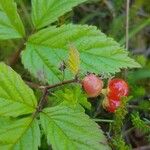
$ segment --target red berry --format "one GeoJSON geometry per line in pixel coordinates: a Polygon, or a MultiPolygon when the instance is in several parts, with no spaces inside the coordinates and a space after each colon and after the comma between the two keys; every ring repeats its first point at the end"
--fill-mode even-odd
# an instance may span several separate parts
{"type": "Polygon", "coordinates": [[[108,93],[107,95],[109,99],[112,99],[117,101],[118,99],[118,101],[122,98],[120,97],[128,96],[128,94],[129,90],[128,85],[123,79],[116,78],[111,80],[110,80],[108,84],[108,93]]]}
{"type": "Polygon", "coordinates": [[[114,100],[112,99],[108,99],[108,100],[106,108],[107,111],[110,112],[114,113],[116,110],[120,105],[121,101],[114,100]]]}
{"type": "Polygon", "coordinates": [[[100,78],[93,74],[90,74],[88,75],[83,79],[82,84],[83,88],[89,97],[94,97],[98,96],[101,92],[103,87],[103,82],[100,78]]]}

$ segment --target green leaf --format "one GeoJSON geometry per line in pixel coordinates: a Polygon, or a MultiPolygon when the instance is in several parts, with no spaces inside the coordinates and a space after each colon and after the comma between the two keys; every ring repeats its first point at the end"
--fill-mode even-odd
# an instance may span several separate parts
{"type": "Polygon", "coordinates": [[[69,47],[69,53],[68,66],[71,72],[75,75],[77,75],[79,72],[80,62],[80,58],[79,53],[75,46],[72,44],[70,44],[69,47]]]}
{"type": "Polygon", "coordinates": [[[88,1],[86,0],[32,0],[32,19],[35,27],[38,29],[48,25],[56,21],[57,21],[58,17],[59,17],[66,13],[67,12],[71,11],[72,7],[74,7],[83,2],[88,1]]]}
{"type": "Polygon", "coordinates": [[[32,90],[26,85],[18,74],[9,67],[3,63],[0,63],[0,116],[17,116],[34,112],[36,110],[37,102],[32,90]]]}
{"type": "Polygon", "coordinates": [[[83,106],[88,109],[91,109],[91,105],[89,101],[88,103],[87,97],[84,93],[83,95],[83,92],[81,88],[81,86],[78,86],[77,85],[73,86],[65,87],[64,89],[58,90],[52,94],[52,95],[49,99],[51,105],[55,106],[61,103],[64,103],[73,108],[79,107],[78,108],[80,109],[79,103],[82,107],[83,106]]]}
{"type": "Polygon", "coordinates": [[[26,118],[18,120],[12,120],[4,118],[0,118],[0,149],[3,150],[28,150],[26,149],[34,150],[38,150],[38,146],[40,145],[40,131],[39,127],[38,122],[37,120],[30,117],[29,117],[27,118],[26,118]]]}
{"type": "Polygon", "coordinates": [[[99,127],[96,123],[89,119],[89,117],[80,111],[74,110],[68,107],[62,106],[55,106],[57,107],[53,107],[45,109],[44,109],[40,116],[41,123],[45,133],[47,136],[48,144],[52,144],[52,146],[53,150],[69,150],[67,149],[76,150],[99,150],[103,149],[104,150],[108,150],[110,149],[102,132],[99,128],[99,127]]]}
{"type": "MultiPolygon", "coordinates": [[[[59,69],[60,64],[65,61],[68,57],[68,44],[73,43],[78,50],[80,54],[80,63],[81,73],[92,72],[99,74],[99,73],[106,74],[113,74],[120,71],[121,68],[130,68],[139,67],[141,66],[132,59],[128,57],[128,52],[121,47],[113,39],[109,38],[104,34],[99,31],[96,27],[92,26],[82,25],[84,26],[78,25],[74,25],[70,24],[68,25],[64,25],[58,28],[54,26],[44,29],[33,35],[29,39],[26,49],[22,54],[22,62],[27,69],[36,77],[43,81],[45,81],[50,84],[55,83],[63,79],[63,73],[59,69]]],[[[70,76],[66,70],[65,75],[66,80],[70,76]]]]}
{"type": "Polygon", "coordinates": [[[24,36],[25,34],[24,28],[21,20],[17,12],[17,7],[15,2],[13,1],[15,0],[0,0],[0,39],[7,39],[20,38],[24,36]]]}

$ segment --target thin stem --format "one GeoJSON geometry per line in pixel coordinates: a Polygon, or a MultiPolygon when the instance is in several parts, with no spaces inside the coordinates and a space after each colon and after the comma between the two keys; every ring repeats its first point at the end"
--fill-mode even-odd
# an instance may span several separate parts
{"type": "Polygon", "coordinates": [[[49,91],[49,90],[57,87],[72,83],[76,83],[79,82],[78,78],[76,77],[73,79],[64,81],[53,85],[44,86],[40,86],[36,84],[32,83],[27,82],[29,83],[27,84],[29,84],[35,88],[42,89],[43,90],[43,94],[38,105],[38,107],[36,113],[42,111],[43,107],[45,106],[47,101],[46,100],[47,95],[48,97],[49,91]]]}
{"type": "Polygon", "coordinates": [[[47,90],[61,86],[71,83],[77,82],[79,80],[75,78],[76,79],[68,80],[65,81],[52,85],[45,86],[45,87],[47,90]]]}
{"type": "Polygon", "coordinates": [[[37,112],[43,111],[42,110],[43,108],[46,103],[46,98],[48,94],[48,90],[46,88],[43,90],[43,94],[38,105],[37,112]]]}
{"type": "Polygon", "coordinates": [[[45,88],[45,86],[39,85],[39,84],[28,81],[25,81],[26,84],[30,87],[36,89],[40,89],[41,90],[45,88]]]}
{"type": "MultiPolygon", "coordinates": [[[[126,0],[126,34],[125,38],[126,44],[125,45],[127,51],[129,48],[129,10],[130,4],[130,0],[126,0]]],[[[125,80],[127,77],[127,71],[125,68],[124,75],[125,80]]]]}
{"type": "Polygon", "coordinates": [[[28,81],[25,81],[26,84],[32,88],[37,89],[44,90],[42,89],[47,89],[47,90],[61,86],[65,85],[66,84],[77,82],[79,81],[76,79],[70,79],[72,80],[68,80],[58,83],[57,83],[53,85],[43,86],[45,85],[39,85],[39,84],[28,81]]]}
{"type": "Polygon", "coordinates": [[[102,119],[92,119],[93,121],[98,122],[113,123],[114,121],[115,120],[102,119]]]}
{"type": "Polygon", "coordinates": [[[126,48],[128,51],[129,45],[129,12],[130,0],[127,0],[126,7],[126,48]]]}
{"type": "Polygon", "coordinates": [[[18,49],[14,54],[8,63],[10,67],[11,66],[14,66],[17,62],[21,52],[24,48],[25,44],[24,45],[24,40],[20,45],[18,49]]]}
{"type": "Polygon", "coordinates": [[[32,29],[33,27],[33,26],[30,15],[28,11],[26,5],[25,7],[24,1],[19,1],[20,5],[22,9],[27,22],[31,27],[32,29]]]}

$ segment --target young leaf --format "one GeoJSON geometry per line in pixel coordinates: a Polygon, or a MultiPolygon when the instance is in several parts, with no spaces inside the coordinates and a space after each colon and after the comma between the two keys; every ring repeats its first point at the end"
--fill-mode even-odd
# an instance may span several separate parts
{"type": "Polygon", "coordinates": [[[32,19],[35,27],[38,29],[48,25],[56,21],[57,21],[58,17],[62,16],[65,13],[71,11],[72,7],[74,7],[79,4],[88,0],[32,0],[32,19]]]}
{"type": "Polygon", "coordinates": [[[57,107],[53,107],[45,109],[43,111],[40,115],[41,124],[47,137],[48,144],[52,144],[52,146],[53,150],[60,150],[58,149],[65,150],[69,150],[67,149],[76,150],[98,150],[102,149],[104,150],[108,150],[110,149],[102,132],[96,123],[89,119],[89,117],[80,111],[74,110],[68,107],[62,106],[55,106],[57,107]]]}
{"type": "Polygon", "coordinates": [[[75,75],[77,75],[79,71],[80,61],[79,53],[75,46],[72,44],[70,45],[69,46],[69,55],[68,66],[71,72],[75,75]]]}
{"type": "Polygon", "coordinates": [[[32,90],[24,83],[19,75],[9,67],[3,63],[0,63],[0,116],[17,116],[34,112],[36,110],[37,102],[32,90]]]}
{"type": "Polygon", "coordinates": [[[72,86],[59,90],[58,90],[51,95],[54,95],[50,97],[49,100],[51,105],[55,106],[62,103],[69,104],[67,105],[73,108],[77,108],[76,107],[80,108],[79,104],[80,105],[83,106],[88,109],[91,109],[91,105],[89,101],[88,103],[87,97],[84,93],[83,95],[83,92],[81,88],[81,86],[79,86],[75,85],[77,86],[72,86]]]}
{"type": "Polygon", "coordinates": [[[39,128],[38,121],[30,117],[26,118],[18,120],[12,120],[4,118],[0,118],[0,149],[3,150],[28,150],[26,149],[34,150],[38,150],[39,144],[40,146],[40,130],[39,128]]]}
{"type": "Polygon", "coordinates": [[[14,0],[0,0],[0,39],[8,39],[19,38],[23,37],[25,33],[23,25],[21,20],[17,12],[16,2],[15,4],[14,0]]]}
{"type": "MultiPolygon", "coordinates": [[[[121,68],[130,68],[139,67],[141,66],[132,59],[128,57],[128,52],[121,47],[113,39],[109,38],[95,27],[94,26],[80,25],[74,25],[70,24],[68,25],[64,25],[58,28],[54,26],[44,29],[35,34],[30,37],[25,50],[22,55],[22,61],[25,67],[36,77],[42,80],[38,73],[42,71],[45,75],[44,80],[46,79],[49,83],[55,82],[55,83],[59,81],[63,76],[62,72],[58,69],[61,62],[67,60],[68,52],[68,45],[70,42],[74,44],[80,54],[80,63],[81,61],[80,67],[81,73],[86,73],[87,71],[92,72],[99,74],[99,73],[108,74],[113,74],[120,71],[121,68]]],[[[65,77],[68,75],[66,71],[65,77]]]]}

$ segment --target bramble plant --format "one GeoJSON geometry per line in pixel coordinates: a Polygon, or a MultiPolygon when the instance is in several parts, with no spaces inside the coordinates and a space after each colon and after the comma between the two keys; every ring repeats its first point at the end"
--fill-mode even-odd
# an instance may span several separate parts
{"type": "MultiPolygon", "coordinates": [[[[102,131],[96,123],[86,114],[84,109],[90,109],[90,102],[87,100],[88,96],[95,97],[101,94],[104,80],[103,82],[98,76],[102,74],[108,76],[114,75],[122,69],[131,68],[137,68],[141,66],[128,56],[128,52],[111,38],[108,37],[94,26],[70,24],[57,25],[58,18],[69,11],[74,7],[86,1],[87,0],[32,0],[32,11],[31,15],[33,26],[32,33],[31,31],[29,36],[25,31],[24,26],[17,11],[16,3],[12,0],[0,0],[0,39],[3,40],[14,39],[18,38],[22,39],[18,50],[10,61],[9,66],[2,62],[0,64],[0,150],[37,150],[42,144],[41,140],[44,135],[49,146],[50,144],[53,150],[107,150],[111,149],[102,131]],[[14,65],[19,56],[21,56],[21,61],[25,69],[29,71],[32,77],[30,82],[22,79],[10,66],[14,65]],[[37,90],[42,91],[42,94],[38,95],[37,90]],[[87,75],[88,71],[93,75],[87,75]],[[34,82],[38,78],[38,83],[34,82]],[[83,84],[84,91],[82,88],[83,84]]],[[[117,108],[111,108],[110,112],[114,112],[117,108]]],[[[126,94],[120,96],[127,96],[126,94]]]]}

